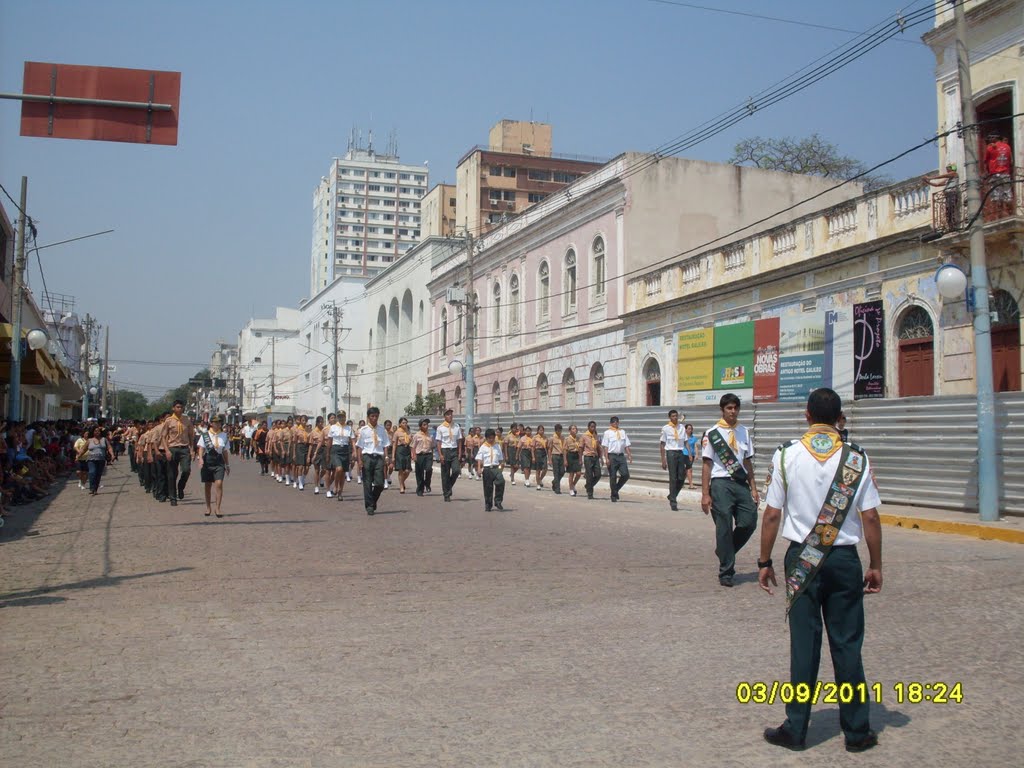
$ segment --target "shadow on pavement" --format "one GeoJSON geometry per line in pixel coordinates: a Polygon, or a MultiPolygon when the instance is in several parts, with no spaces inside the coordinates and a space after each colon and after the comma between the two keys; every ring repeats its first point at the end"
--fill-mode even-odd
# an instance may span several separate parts
{"type": "MultiPolygon", "coordinates": [[[[45,604],[38,601],[27,603],[27,599],[35,598],[52,593],[70,590],[79,590],[115,586],[123,582],[144,578],[194,570],[194,568],[185,566],[164,570],[121,576],[104,576],[56,585],[0,594],[0,607],[33,604],[45,604]]],[[[65,601],[65,597],[47,598],[55,602],[65,601]]]]}
{"type": "MultiPolygon", "coordinates": [[[[841,733],[838,707],[831,707],[827,709],[812,709],[811,720],[806,739],[806,744],[808,748],[818,745],[841,733]]],[[[901,711],[893,710],[880,703],[870,703],[870,716],[872,729],[881,735],[886,728],[902,728],[911,722],[910,716],[901,711]]]]}
{"type": "Polygon", "coordinates": [[[77,483],[77,478],[72,475],[63,478],[59,478],[48,488],[48,495],[41,499],[22,505],[8,508],[7,513],[0,528],[0,541],[5,542],[15,541],[36,534],[30,531],[42,514],[70,483],[77,483]]]}

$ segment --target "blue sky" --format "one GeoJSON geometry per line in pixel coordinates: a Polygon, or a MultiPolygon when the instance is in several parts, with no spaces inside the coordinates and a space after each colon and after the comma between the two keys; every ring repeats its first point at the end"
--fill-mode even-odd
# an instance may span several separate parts
{"type": "MultiPolygon", "coordinates": [[[[374,127],[380,146],[387,131],[397,128],[403,161],[430,164],[431,183],[454,179],[454,163],[469,146],[486,142],[488,127],[501,118],[550,121],[556,151],[610,157],[627,150],[648,150],[673,139],[851,39],[846,33],[641,0],[520,0],[514,4],[466,0],[390,0],[318,2],[70,2],[0,0],[0,91],[21,91],[24,60],[182,71],[179,146],[169,147],[21,138],[17,102],[0,101],[0,183],[16,197],[22,175],[29,176],[29,212],[38,223],[40,244],[113,228],[113,234],[41,252],[49,290],[76,296],[78,310],[111,325],[111,357],[121,361],[184,361],[185,367],[119,362],[114,379],[153,398],[206,364],[215,339],[233,339],[248,317],[271,314],[275,305],[295,306],[307,293],[312,190],[334,156],[343,154],[351,126],[374,127]]],[[[846,153],[873,164],[935,133],[934,58],[919,40],[931,22],[913,28],[820,83],[686,152],[690,157],[723,162],[743,137],[821,134],[846,153]]],[[[879,0],[703,0],[702,5],[857,30],[869,28],[896,11],[892,3],[879,0]]],[[[902,179],[937,167],[937,150],[928,147],[892,166],[889,174],[902,179]]],[[[31,287],[41,293],[38,268],[28,271],[31,287]]],[[[931,3],[909,0],[904,14],[931,3]]]]}

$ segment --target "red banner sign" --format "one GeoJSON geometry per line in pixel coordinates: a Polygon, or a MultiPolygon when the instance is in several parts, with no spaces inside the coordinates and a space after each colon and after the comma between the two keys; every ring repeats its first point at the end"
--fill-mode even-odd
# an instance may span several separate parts
{"type": "Polygon", "coordinates": [[[33,101],[22,101],[21,135],[25,136],[177,145],[181,73],[177,72],[26,62],[24,68],[23,94],[138,103],[168,104],[172,107],[168,112],[121,106],[70,104],[33,101]]]}
{"type": "Polygon", "coordinates": [[[754,325],[753,398],[755,402],[774,402],[778,399],[779,378],[780,319],[776,317],[757,320],[754,325]]]}

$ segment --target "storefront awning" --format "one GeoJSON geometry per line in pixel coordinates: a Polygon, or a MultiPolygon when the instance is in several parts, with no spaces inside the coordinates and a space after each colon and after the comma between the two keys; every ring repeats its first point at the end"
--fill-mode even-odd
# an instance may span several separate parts
{"type": "MultiPolygon", "coordinates": [[[[44,349],[38,350],[27,350],[22,360],[21,379],[21,384],[34,386],[57,385],[61,377],[57,362],[44,349]]],[[[8,323],[1,323],[0,328],[0,383],[10,383],[10,378],[12,331],[12,326],[8,323]]],[[[27,332],[23,330],[22,339],[27,332]]]]}

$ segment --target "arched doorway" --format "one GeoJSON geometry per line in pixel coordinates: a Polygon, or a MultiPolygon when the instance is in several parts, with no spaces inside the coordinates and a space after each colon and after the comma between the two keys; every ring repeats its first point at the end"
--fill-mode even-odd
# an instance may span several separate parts
{"type": "Polygon", "coordinates": [[[921,306],[911,306],[903,314],[897,326],[898,354],[898,381],[900,397],[919,396],[929,396],[934,394],[934,333],[932,320],[927,311],[921,306]]]}
{"type": "Polygon", "coordinates": [[[996,290],[993,294],[990,308],[994,316],[991,332],[993,367],[993,387],[996,392],[1021,391],[1020,313],[1019,305],[1006,290],[996,290]]]}
{"type": "Polygon", "coordinates": [[[656,359],[650,358],[644,366],[643,373],[645,385],[645,404],[648,406],[661,406],[661,378],[660,365],[656,359]]]}

